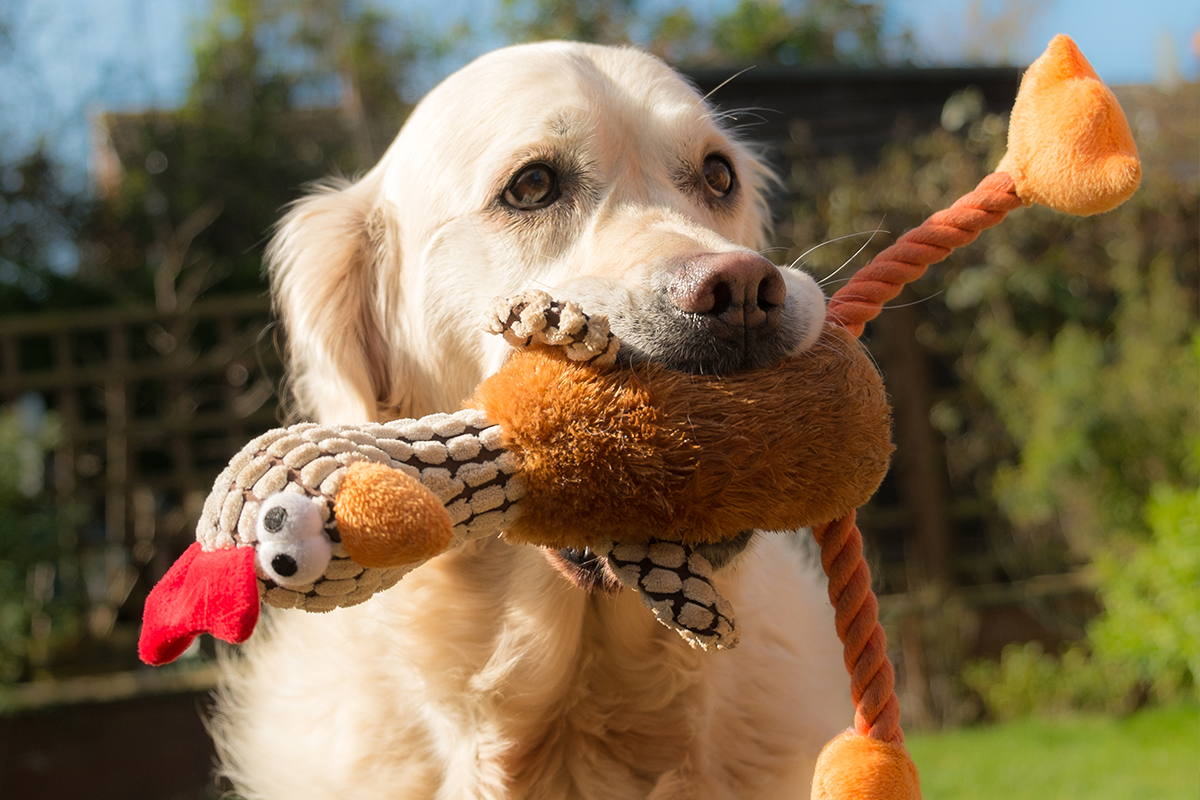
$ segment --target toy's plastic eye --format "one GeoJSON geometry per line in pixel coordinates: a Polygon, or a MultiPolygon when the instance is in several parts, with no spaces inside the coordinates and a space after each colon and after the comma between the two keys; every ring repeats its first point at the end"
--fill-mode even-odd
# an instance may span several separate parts
{"type": "Polygon", "coordinates": [[[306,496],[294,493],[279,493],[267,499],[260,507],[256,527],[257,538],[256,559],[261,572],[281,586],[290,587],[311,583],[323,575],[331,559],[332,545],[324,530],[319,511],[313,501],[306,496]]]}

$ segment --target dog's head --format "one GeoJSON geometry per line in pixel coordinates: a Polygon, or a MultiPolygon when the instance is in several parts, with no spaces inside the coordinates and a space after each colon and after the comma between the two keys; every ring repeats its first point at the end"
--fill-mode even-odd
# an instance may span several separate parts
{"type": "Polygon", "coordinates": [[[444,81],[420,103],[380,163],[357,183],[330,185],[299,202],[284,220],[269,253],[275,292],[289,333],[294,390],[302,410],[330,423],[415,415],[455,408],[506,356],[502,343],[485,335],[477,323],[490,299],[538,287],[608,316],[628,359],[656,361],[679,370],[708,373],[764,366],[815,341],[824,317],[824,297],[810,277],[775,266],[759,254],[769,222],[764,199],[768,172],[750,149],[731,135],[703,97],[661,61],[635,50],[568,43],[548,43],[507,48],[481,58],[444,81]]]}

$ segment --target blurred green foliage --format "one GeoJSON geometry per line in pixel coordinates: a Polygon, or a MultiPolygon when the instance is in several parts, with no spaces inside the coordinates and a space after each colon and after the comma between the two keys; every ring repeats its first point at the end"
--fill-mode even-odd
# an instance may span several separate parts
{"type": "Polygon", "coordinates": [[[1037,715],[1044,716],[1082,712],[1105,713],[1123,713],[1132,710],[1138,678],[1137,670],[1122,660],[1097,659],[1086,646],[1078,644],[1066,647],[1059,656],[1048,654],[1039,642],[1009,644],[998,661],[978,661],[965,667],[963,678],[968,687],[980,695],[990,716],[997,721],[1009,721],[1037,715]]]}
{"type": "Polygon", "coordinates": [[[0,537],[0,685],[28,678],[34,668],[45,661],[51,638],[67,638],[78,625],[79,609],[70,593],[62,591],[61,572],[72,569],[73,526],[79,522],[79,511],[67,499],[56,501],[44,487],[47,451],[55,445],[61,435],[54,415],[43,415],[37,403],[23,403],[11,408],[0,409],[0,512],[6,521],[6,534],[0,537]]]}
{"type": "Polygon", "coordinates": [[[181,109],[170,112],[110,117],[109,133],[123,169],[119,182],[102,204],[84,235],[96,243],[82,272],[101,275],[124,295],[153,300],[163,312],[184,307],[202,293],[264,290],[260,250],[283,206],[297,197],[303,184],[336,173],[351,174],[370,167],[397,131],[409,107],[402,97],[408,67],[429,50],[420,36],[368,4],[267,0],[230,0],[219,4],[196,43],[196,78],[181,109]]]}
{"type": "Polygon", "coordinates": [[[979,661],[964,670],[964,682],[981,696],[991,717],[1001,720],[1075,712],[1127,712],[1147,699],[1162,702],[1200,699],[1200,496],[1200,489],[1160,485],[1153,490],[1143,514],[1151,533],[1147,542],[1126,542],[1102,552],[1096,561],[1101,575],[1100,595],[1105,611],[1089,623],[1087,640],[1067,646],[1058,656],[1047,654],[1038,642],[1008,645],[999,662],[979,661]]]}
{"type": "Polygon", "coordinates": [[[505,33],[514,41],[565,39],[615,44],[633,43],[680,65],[825,64],[875,65],[904,58],[911,50],[911,35],[905,32],[890,38],[884,34],[884,4],[851,0],[785,0],[781,2],[739,0],[711,18],[699,17],[685,4],[667,5],[636,0],[601,2],[594,0],[503,0],[505,33]]]}
{"type": "Polygon", "coordinates": [[[0,167],[0,310],[29,311],[63,306],[155,303],[163,313],[184,309],[201,294],[266,290],[261,270],[261,249],[283,207],[298,197],[306,183],[337,173],[354,174],[371,166],[394,136],[411,106],[404,98],[414,64],[443,56],[458,32],[440,40],[370,3],[320,0],[220,0],[199,32],[195,46],[195,77],[182,108],[134,114],[102,114],[98,120],[105,139],[97,169],[99,191],[72,190],[43,150],[0,167]]]}
{"type": "Polygon", "coordinates": [[[77,280],[73,272],[75,264],[75,243],[95,208],[94,201],[85,194],[72,190],[43,145],[19,158],[0,162],[0,313],[15,313],[49,305],[72,305],[107,302],[109,295],[105,289],[90,282],[77,280]]]}
{"type": "Polygon", "coordinates": [[[1132,664],[1157,699],[1172,699],[1183,693],[1200,698],[1200,497],[1200,491],[1194,483],[1190,488],[1156,485],[1146,506],[1145,517],[1150,529],[1150,540],[1108,550],[1097,560],[1102,576],[1101,596],[1106,612],[1089,627],[1089,637],[1101,661],[1132,664]]]}
{"type": "Polygon", "coordinates": [[[877,65],[884,61],[883,38],[884,9],[880,4],[859,2],[855,0],[812,0],[802,3],[765,3],[740,0],[732,9],[719,17],[711,27],[711,46],[698,53],[707,60],[739,63],[760,63],[765,60],[787,65],[806,64],[834,64],[877,65]]]}
{"type": "MultiPolygon", "coordinates": [[[[1006,718],[1038,710],[1125,708],[1148,697],[1163,699],[1195,691],[1200,561],[1194,510],[1200,430],[1200,353],[1197,349],[1200,275],[1200,181],[1192,158],[1198,140],[1195,86],[1165,95],[1149,89],[1124,96],[1145,164],[1142,188],[1124,207],[1092,218],[1071,218],[1037,207],[1015,211],[1007,221],[932,269],[912,287],[910,299],[924,306],[917,337],[936,366],[932,423],[946,438],[947,464],[953,496],[990,498],[994,506],[983,518],[989,556],[957,559],[958,582],[1003,583],[1097,565],[1104,614],[1088,627],[1089,637],[1058,654],[1047,654],[1037,644],[1010,648],[999,663],[980,664],[955,677],[962,664],[954,619],[926,620],[926,667],[940,690],[944,719],[975,690],[994,716],[1006,718]]],[[[968,90],[948,103],[944,121],[958,132],[940,131],[890,148],[877,168],[807,158],[803,130],[794,137],[787,186],[798,199],[781,222],[780,240],[793,243],[787,255],[821,276],[828,292],[893,237],[973,188],[1004,152],[1006,120],[980,113],[968,90]]],[[[1063,633],[1088,622],[1060,620],[1063,633]]]]}
{"type": "MultiPolygon", "coordinates": [[[[999,664],[980,665],[966,675],[996,717],[1064,709],[1121,708],[1146,698],[1196,697],[1200,646],[1200,329],[1197,319],[1198,246],[1197,175],[1179,164],[1179,141],[1154,135],[1140,141],[1145,170],[1142,188],[1124,207],[1092,220],[1067,220],[1040,213],[1010,232],[1011,249],[989,264],[964,271],[950,288],[947,303],[976,313],[976,331],[963,362],[964,373],[984,395],[1013,443],[1013,453],[997,465],[992,492],[1011,524],[1014,553],[1032,570],[1092,563],[1098,567],[1103,613],[1088,624],[1088,637],[1056,658],[1029,647],[1007,651],[999,664]]],[[[1184,128],[1195,112],[1194,86],[1133,110],[1142,121],[1149,110],[1193,145],[1197,131],[1184,128]]]]}
{"type": "Polygon", "coordinates": [[[1143,537],[1148,530],[1141,511],[1154,486],[1194,483],[1187,467],[1200,429],[1196,406],[1200,391],[1200,366],[1193,341],[1197,331],[1195,296],[1184,281],[1195,272],[1179,262],[1189,254],[1186,240],[1148,248],[1142,241],[1145,227],[1155,224],[1138,198],[1103,220],[1114,253],[1107,274],[1084,275],[1088,288],[1070,281],[1080,267],[1068,263],[1063,286],[1053,276],[1065,259],[1053,248],[988,275],[981,290],[980,343],[970,363],[971,375],[990,400],[1019,449],[1019,456],[998,469],[994,490],[1003,510],[1018,527],[1029,529],[1055,524],[1076,557],[1086,560],[1119,535],[1143,537]],[[1022,304],[1038,304],[1049,324],[1032,329],[1017,307],[1022,304]],[[1088,297],[1102,291],[1107,302],[1088,297]]]}

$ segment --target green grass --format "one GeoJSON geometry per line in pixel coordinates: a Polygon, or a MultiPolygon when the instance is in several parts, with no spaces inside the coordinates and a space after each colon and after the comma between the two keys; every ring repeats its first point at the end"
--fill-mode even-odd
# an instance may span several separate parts
{"type": "Polygon", "coordinates": [[[1183,707],[1145,710],[1126,718],[1084,717],[1056,720],[1026,720],[995,726],[962,729],[934,734],[908,735],[907,745],[919,770],[924,800],[1001,800],[1116,800],[1153,798],[1157,800],[1197,800],[1200,796],[1200,714],[1195,707],[1183,707]]]}

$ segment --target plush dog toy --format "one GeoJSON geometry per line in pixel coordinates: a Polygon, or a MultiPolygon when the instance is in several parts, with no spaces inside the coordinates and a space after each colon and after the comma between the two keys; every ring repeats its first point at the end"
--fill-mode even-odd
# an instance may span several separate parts
{"type": "Polygon", "coordinates": [[[618,344],[603,319],[535,292],[496,305],[490,326],[521,350],[482,385],[465,411],[389,423],[327,427],[306,423],[269,432],[248,443],[218,478],[205,506],[195,542],[151,594],[146,607],[140,654],[151,664],[172,660],[202,631],[239,643],[252,633],[260,602],[321,612],[362,602],[432,557],[474,538],[502,533],[510,540],[553,548],[593,548],[620,582],[636,591],[657,616],[699,647],[733,647],[739,635],[731,607],[713,588],[704,546],[752,529],[787,530],[830,522],[867,501],[885,475],[890,451],[890,415],[880,378],[858,343],[843,330],[831,326],[808,352],[766,369],[722,379],[684,374],[651,364],[613,368],[618,344]]]}
{"type": "Polygon", "coordinates": [[[906,283],[1021,205],[1036,202],[1069,213],[1089,215],[1113,208],[1134,192],[1141,178],[1136,149],[1121,109],[1070,39],[1059,35],[1026,73],[1012,113],[1008,152],[995,171],[973,191],[884,250],[829,301],[826,329],[815,347],[763,370],[720,378],[684,375],[652,365],[614,367],[619,345],[602,319],[536,292],[497,305],[489,325],[520,350],[502,370],[483,384],[465,411],[385,424],[325,427],[308,423],[272,431],[249,443],[221,475],[204,508],[196,541],[150,594],[138,652],[151,665],[172,661],[203,631],[239,643],[253,632],[261,602],[319,612],[364,601],[425,561],[472,538],[500,533],[513,540],[551,547],[591,547],[621,584],[635,591],[658,618],[702,649],[735,647],[738,634],[734,610],[714,589],[705,547],[752,529],[784,530],[810,526],[821,550],[856,707],[854,727],[828,744],[817,765],[813,798],[919,798],[918,775],[903,746],[894,681],[854,512],[878,488],[890,454],[890,417],[879,376],[854,339],[906,283]]]}

